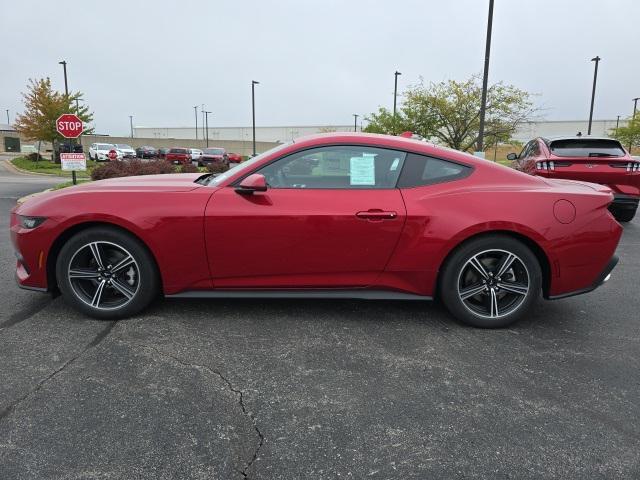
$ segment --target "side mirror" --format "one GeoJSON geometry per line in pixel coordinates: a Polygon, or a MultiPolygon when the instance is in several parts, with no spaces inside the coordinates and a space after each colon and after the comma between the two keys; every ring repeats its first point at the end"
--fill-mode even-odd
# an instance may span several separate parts
{"type": "Polygon", "coordinates": [[[256,192],[265,192],[268,188],[267,184],[266,179],[264,175],[256,173],[250,175],[244,179],[242,181],[236,189],[235,188],[236,193],[244,195],[250,195],[256,192]]]}
{"type": "Polygon", "coordinates": [[[507,159],[510,160],[516,160],[518,159],[518,155],[515,153],[510,153],[507,155],[507,159]]]}

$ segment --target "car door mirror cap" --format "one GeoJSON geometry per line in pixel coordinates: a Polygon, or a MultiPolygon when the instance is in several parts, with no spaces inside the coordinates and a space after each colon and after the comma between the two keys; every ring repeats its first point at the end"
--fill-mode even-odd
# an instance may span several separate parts
{"type": "Polygon", "coordinates": [[[255,173],[250,175],[243,179],[235,190],[237,193],[247,195],[252,194],[255,192],[263,192],[267,191],[268,187],[266,180],[263,174],[255,173]]]}
{"type": "Polygon", "coordinates": [[[510,160],[516,160],[518,159],[518,155],[515,153],[510,153],[507,155],[507,159],[510,160]]]}

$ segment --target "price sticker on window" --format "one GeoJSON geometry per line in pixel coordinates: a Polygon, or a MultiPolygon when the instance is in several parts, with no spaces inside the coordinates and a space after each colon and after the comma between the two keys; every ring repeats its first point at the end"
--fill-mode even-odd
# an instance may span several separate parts
{"type": "Polygon", "coordinates": [[[350,157],[350,184],[355,186],[360,185],[372,186],[375,185],[375,157],[372,155],[364,155],[361,157],[350,157]]]}

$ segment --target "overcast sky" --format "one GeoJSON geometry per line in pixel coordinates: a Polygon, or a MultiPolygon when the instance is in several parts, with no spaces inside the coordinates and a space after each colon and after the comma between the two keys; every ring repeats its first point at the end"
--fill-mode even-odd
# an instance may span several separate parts
{"type": "MultiPolygon", "coordinates": [[[[213,112],[209,126],[246,126],[251,124],[250,80],[261,81],[256,88],[256,122],[263,126],[294,125],[351,124],[353,112],[366,115],[381,105],[392,106],[394,71],[400,70],[399,90],[423,77],[426,82],[466,78],[483,67],[488,0],[313,0],[153,1],[119,0],[99,1],[5,0],[0,17],[1,48],[0,105],[3,123],[7,107],[13,117],[22,107],[21,95],[29,78],[51,77],[55,89],[65,90],[60,60],[67,60],[70,89],[81,90],[94,113],[97,131],[114,135],[129,133],[129,114],[139,126],[193,126],[195,104],[213,112]]],[[[632,113],[631,98],[640,96],[640,28],[640,0],[496,0],[489,82],[501,80],[538,95],[535,100],[547,119],[587,119],[593,75],[592,56],[601,56],[594,119],[609,119],[632,113]]]]}

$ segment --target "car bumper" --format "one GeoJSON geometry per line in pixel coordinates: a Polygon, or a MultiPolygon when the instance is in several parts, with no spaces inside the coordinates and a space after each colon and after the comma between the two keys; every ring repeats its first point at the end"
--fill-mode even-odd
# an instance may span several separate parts
{"type": "Polygon", "coordinates": [[[574,296],[590,292],[596,289],[608,281],[611,277],[611,273],[615,267],[618,263],[619,259],[615,254],[610,260],[603,271],[599,275],[596,280],[591,286],[578,290],[557,295],[550,296],[546,297],[550,300],[555,300],[574,296]]]}
{"type": "Polygon", "coordinates": [[[50,248],[55,225],[49,218],[42,225],[34,229],[26,229],[21,227],[16,217],[12,212],[10,228],[10,235],[16,258],[16,265],[15,278],[19,287],[26,289],[40,291],[48,291],[47,268],[47,258],[50,248]]]}
{"type": "Polygon", "coordinates": [[[610,204],[610,209],[621,210],[636,210],[640,201],[640,197],[635,196],[631,195],[619,194],[615,194],[614,199],[611,205],[610,204]]]}

